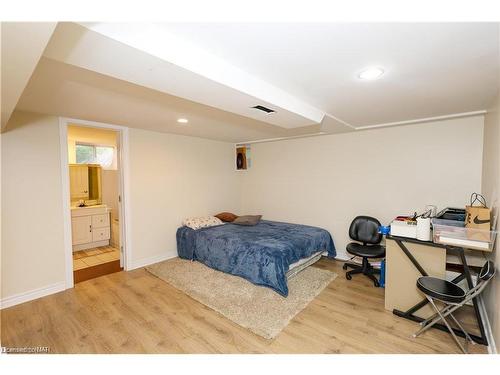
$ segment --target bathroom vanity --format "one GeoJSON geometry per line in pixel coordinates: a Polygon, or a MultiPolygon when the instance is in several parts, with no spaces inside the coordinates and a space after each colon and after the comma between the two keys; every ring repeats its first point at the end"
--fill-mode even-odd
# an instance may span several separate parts
{"type": "Polygon", "coordinates": [[[94,206],[78,207],[71,207],[72,241],[73,251],[77,251],[102,246],[108,246],[110,243],[110,211],[106,205],[92,205],[94,206]]]}

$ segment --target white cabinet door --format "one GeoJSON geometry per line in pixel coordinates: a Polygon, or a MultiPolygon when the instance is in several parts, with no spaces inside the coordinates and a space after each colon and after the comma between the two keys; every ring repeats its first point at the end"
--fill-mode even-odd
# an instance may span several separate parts
{"type": "Polygon", "coordinates": [[[70,187],[71,199],[88,199],[89,197],[88,165],[70,165],[70,187]]]}
{"type": "Polygon", "coordinates": [[[92,230],[91,224],[92,224],[92,216],[81,216],[77,217],[72,217],[72,244],[75,245],[89,243],[93,241],[92,230]]]}

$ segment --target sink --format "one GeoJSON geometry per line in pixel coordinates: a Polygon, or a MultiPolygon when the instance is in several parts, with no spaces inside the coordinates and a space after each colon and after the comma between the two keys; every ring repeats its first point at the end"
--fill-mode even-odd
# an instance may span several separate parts
{"type": "Polygon", "coordinates": [[[71,210],[85,209],[102,208],[107,208],[107,205],[105,204],[101,204],[97,205],[92,205],[80,207],[78,206],[73,206],[72,205],[71,210]]]}
{"type": "Polygon", "coordinates": [[[71,216],[73,217],[86,216],[98,215],[109,214],[110,210],[107,206],[106,204],[101,204],[97,205],[93,205],[81,207],[76,206],[72,206],[71,209],[71,216]]]}

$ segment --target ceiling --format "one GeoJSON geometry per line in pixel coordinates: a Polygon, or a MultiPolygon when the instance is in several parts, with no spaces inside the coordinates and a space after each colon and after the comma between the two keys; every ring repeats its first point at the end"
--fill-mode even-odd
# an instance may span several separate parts
{"type": "MultiPolygon", "coordinates": [[[[19,109],[232,142],[241,142],[316,134],[345,132],[374,127],[420,122],[435,118],[455,117],[485,111],[498,90],[499,48],[499,28],[497,23],[447,23],[421,24],[346,23],[188,24],[58,23],[19,100],[10,94],[19,109]],[[386,73],[376,81],[362,81],[357,76],[361,69],[374,65],[382,67],[386,73]],[[262,104],[277,111],[269,115],[251,108],[262,104]],[[184,125],[177,123],[179,117],[189,118],[189,123],[184,125]]],[[[6,96],[2,81],[2,106],[6,96]]]]}
{"type": "Polygon", "coordinates": [[[15,108],[17,103],[37,64],[56,26],[56,22],[46,23],[28,23],[24,22],[12,23],[4,23],[1,24],[1,58],[0,63],[1,69],[0,73],[1,89],[1,116],[0,121],[1,129],[3,129],[15,108]]]}
{"type": "Polygon", "coordinates": [[[498,89],[499,43],[499,29],[496,23],[374,23],[230,24],[178,24],[161,24],[161,26],[184,40],[200,46],[230,63],[282,89],[326,113],[332,114],[357,128],[365,126],[481,110],[487,108],[498,89]],[[379,80],[370,82],[358,80],[357,73],[367,66],[382,66],[387,73],[379,80]]]}
{"type": "Polygon", "coordinates": [[[155,131],[187,135],[237,143],[246,140],[281,137],[319,132],[319,125],[314,125],[304,128],[286,129],[187,100],[105,75],[43,57],[40,61],[16,108],[21,110],[58,115],[73,118],[121,125],[155,131]],[[189,124],[181,124],[177,122],[178,118],[189,118],[189,124]]]}

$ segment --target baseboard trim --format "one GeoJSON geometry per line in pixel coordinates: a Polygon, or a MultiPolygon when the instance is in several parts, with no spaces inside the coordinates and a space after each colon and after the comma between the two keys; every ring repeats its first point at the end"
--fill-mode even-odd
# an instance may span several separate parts
{"type": "Polygon", "coordinates": [[[127,270],[131,270],[143,267],[163,261],[174,258],[178,255],[174,254],[174,255],[171,254],[164,254],[156,256],[150,257],[149,257],[136,260],[132,260],[131,265],[127,270]]]}
{"type": "Polygon", "coordinates": [[[335,257],[335,259],[343,261],[351,260],[349,259],[353,256],[351,256],[350,257],[348,253],[344,251],[340,252],[341,251],[337,251],[337,253],[335,257]]]}
{"type": "Polygon", "coordinates": [[[497,350],[495,341],[492,329],[486,309],[486,308],[483,300],[481,296],[479,299],[479,303],[478,305],[480,314],[483,321],[486,337],[488,344],[488,353],[491,354],[497,354],[497,350]]]}
{"type": "Polygon", "coordinates": [[[67,288],[64,280],[60,282],[30,291],[3,298],[0,301],[0,309],[6,308],[30,301],[53,294],[63,291],[67,288]]]}
{"type": "Polygon", "coordinates": [[[347,261],[351,260],[351,257],[346,256],[348,255],[343,255],[344,254],[340,255],[337,255],[334,259],[341,261],[347,261]]]}

